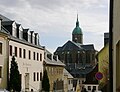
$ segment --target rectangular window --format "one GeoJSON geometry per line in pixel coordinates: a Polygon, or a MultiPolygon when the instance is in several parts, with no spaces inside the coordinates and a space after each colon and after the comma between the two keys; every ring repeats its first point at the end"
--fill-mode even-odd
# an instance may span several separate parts
{"type": "Polygon", "coordinates": [[[67,84],[70,84],[70,80],[68,80],[69,83],[67,84]]]}
{"type": "Polygon", "coordinates": [[[91,86],[88,86],[88,90],[91,90],[91,86]]]}
{"type": "Polygon", "coordinates": [[[42,72],[40,72],[40,81],[42,81],[42,72]]]}
{"type": "Polygon", "coordinates": [[[39,53],[37,53],[37,62],[39,59],[39,53]]]}
{"type": "Polygon", "coordinates": [[[17,58],[17,47],[15,47],[15,55],[17,58]]]}
{"type": "Polygon", "coordinates": [[[39,73],[37,71],[37,81],[39,81],[39,73]]]}
{"type": "Polygon", "coordinates": [[[96,86],[93,86],[93,89],[96,90],[96,86]]]}
{"type": "Polygon", "coordinates": [[[2,67],[0,65],[0,78],[2,78],[2,67]]]}
{"type": "Polygon", "coordinates": [[[33,76],[33,80],[36,81],[36,76],[34,71],[33,76]]]}
{"type": "Polygon", "coordinates": [[[2,54],[2,43],[0,43],[0,54],[2,54]]]}
{"type": "Polygon", "coordinates": [[[40,54],[40,61],[42,61],[42,54],[40,54]]]}
{"type": "Polygon", "coordinates": [[[31,59],[31,51],[29,49],[29,59],[31,59]]]}
{"type": "Polygon", "coordinates": [[[35,52],[33,52],[33,60],[35,60],[35,52]]]}
{"type": "Polygon", "coordinates": [[[21,59],[22,55],[22,50],[23,49],[19,48],[19,56],[21,59]]]}
{"type": "Polygon", "coordinates": [[[10,50],[9,48],[10,56],[12,56],[12,46],[10,44],[10,50]]]}
{"type": "Polygon", "coordinates": [[[26,58],[26,51],[27,50],[23,49],[23,58],[26,58]]]}

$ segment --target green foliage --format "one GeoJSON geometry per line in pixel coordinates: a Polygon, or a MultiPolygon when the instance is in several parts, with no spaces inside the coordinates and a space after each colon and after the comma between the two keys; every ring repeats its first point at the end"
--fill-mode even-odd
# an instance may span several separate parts
{"type": "Polygon", "coordinates": [[[17,92],[21,91],[21,79],[20,74],[18,68],[17,62],[15,61],[15,57],[13,56],[12,58],[10,72],[10,77],[9,86],[9,90],[13,90],[13,92],[17,91],[17,92]]]}
{"type": "Polygon", "coordinates": [[[49,92],[50,88],[49,79],[47,73],[47,71],[45,69],[44,71],[42,83],[42,90],[46,92],[49,92]]]}

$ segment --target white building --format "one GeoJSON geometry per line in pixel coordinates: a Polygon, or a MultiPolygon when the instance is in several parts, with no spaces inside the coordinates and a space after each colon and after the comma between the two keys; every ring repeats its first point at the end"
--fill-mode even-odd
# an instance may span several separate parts
{"type": "MultiPolygon", "coordinates": [[[[9,73],[10,71],[10,66],[13,54],[15,57],[16,61],[18,64],[18,68],[20,72],[21,76],[21,81],[22,91],[37,91],[41,90],[41,84],[43,69],[44,51],[44,47],[40,46],[39,43],[39,35],[33,31],[29,31],[29,29],[23,29],[23,27],[19,24],[18,24],[14,21],[12,21],[8,19],[3,16],[0,16],[2,19],[2,23],[1,23],[5,30],[9,31],[9,39],[8,37],[9,42],[8,45],[5,39],[2,40],[1,35],[0,36],[0,42],[3,43],[2,47],[2,51],[5,53],[1,56],[0,54],[0,60],[2,59],[4,63],[5,62],[7,61],[7,56],[9,59],[9,73]],[[3,58],[4,58],[6,59],[3,60],[3,58]],[[4,45],[5,42],[5,47],[4,45]]],[[[0,66],[2,66],[4,65],[0,63],[0,66]]],[[[7,78],[7,76],[9,75],[5,74],[7,78]]],[[[8,86],[4,87],[7,88],[7,87],[8,86]]],[[[7,67],[6,65],[5,67],[7,67]]],[[[2,71],[3,73],[3,70],[2,71]]],[[[6,84],[7,86],[7,83],[6,84]]]]}

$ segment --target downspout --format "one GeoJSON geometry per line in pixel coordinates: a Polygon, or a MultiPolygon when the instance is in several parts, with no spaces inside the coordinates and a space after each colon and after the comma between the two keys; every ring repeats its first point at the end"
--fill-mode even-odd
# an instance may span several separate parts
{"type": "Polygon", "coordinates": [[[109,7],[110,5],[109,10],[110,8],[109,15],[109,90],[110,88],[109,92],[113,92],[113,54],[112,56],[113,52],[113,48],[112,50],[113,46],[112,48],[113,42],[113,31],[112,33],[113,29],[113,1],[115,0],[110,0],[110,4],[109,7]]]}
{"type": "Polygon", "coordinates": [[[6,50],[7,55],[6,53],[7,57],[7,89],[9,89],[9,42],[10,40],[8,35],[6,42],[7,41],[6,47],[7,51],[6,50]]]}

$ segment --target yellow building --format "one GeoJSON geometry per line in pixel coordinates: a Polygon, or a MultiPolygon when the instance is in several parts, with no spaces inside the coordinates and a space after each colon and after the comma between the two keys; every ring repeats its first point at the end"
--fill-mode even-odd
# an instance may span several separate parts
{"type": "Polygon", "coordinates": [[[105,86],[106,85],[108,81],[108,76],[109,78],[108,73],[109,69],[108,71],[109,67],[109,44],[106,44],[98,53],[98,71],[102,73],[103,74],[103,78],[99,81],[100,88],[105,86]]]}
{"type": "Polygon", "coordinates": [[[8,73],[7,68],[8,70],[7,64],[8,66],[8,50],[5,48],[8,48],[8,41],[9,43],[7,33],[5,29],[1,26],[1,18],[0,20],[0,89],[6,89],[7,87],[8,79],[7,75],[8,73]]]}
{"type": "Polygon", "coordinates": [[[57,56],[53,56],[50,52],[46,51],[46,55],[44,63],[44,67],[47,71],[48,76],[50,85],[50,92],[56,91],[59,92],[57,91],[63,92],[64,88],[64,76],[63,72],[64,68],[65,65],[59,60],[58,60],[57,56]]]}

